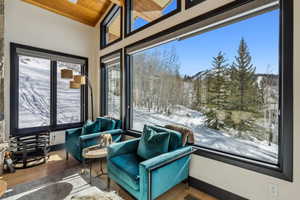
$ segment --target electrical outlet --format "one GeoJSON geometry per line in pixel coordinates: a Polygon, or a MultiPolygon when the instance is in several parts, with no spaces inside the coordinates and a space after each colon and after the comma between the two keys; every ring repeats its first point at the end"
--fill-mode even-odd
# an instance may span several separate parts
{"type": "Polygon", "coordinates": [[[269,185],[269,196],[270,200],[278,200],[279,193],[278,189],[278,185],[271,183],[269,185]]]}

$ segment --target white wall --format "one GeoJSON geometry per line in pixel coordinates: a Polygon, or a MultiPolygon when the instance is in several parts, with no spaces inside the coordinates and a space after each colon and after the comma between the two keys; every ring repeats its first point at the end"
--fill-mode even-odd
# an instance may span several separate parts
{"type": "Polygon", "coordinates": [[[6,79],[5,92],[5,115],[7,127],[5,132],[8,133],[9,129],[9,87],[10,67],[9,56],[10,42],[13,42],[27,45],[56,51],[81,56],[89,58],[89,73],[93,75],[91,79],[95,79],[94,71],[96,67],[97,54],[98,50],[98,43],[95,42],[98,31],[93,27],[88,26],[40,8],[29,4],[19,0],[6,0],[5,7],[5,72],[6,79]]]}
{"type": "MultiPolygon", "coordinates": [[[[296,78],[300,76],[300,64],[300,57],[296,56],[300,54],[300,0],[294,0],[295,7],[294,24],[295,28],[294,49],[294,121],[294,182],[292,183],[251,171],[210,159],[195,155],[194,155],[192,159],[190,175],[196,178],[239,195],[252,200],[299,200],[300,184],[300,133],[300,119],[300,113],[295,111],[300,110],[300,78],[296,78]],[[271,199],[269,195],[270,193],[269,184],[274,184],[278,186],[279,190],[279,197],[276,199],[271,199]]],[[[210,6],[211,1],[206,1],[206,4],[199,5],[175,15],[159,23],[154,25],[150,28],[137,33],[99,52],[99,56],[105,55],[117,49],[122,48],[129,44],[131,44],[140,39],[158,32],[172,26],[177,23],[190,19],[194,16],[199,15],[210,6]]],[[[227,1],[221,1],[225,3],[227,1]]]]}

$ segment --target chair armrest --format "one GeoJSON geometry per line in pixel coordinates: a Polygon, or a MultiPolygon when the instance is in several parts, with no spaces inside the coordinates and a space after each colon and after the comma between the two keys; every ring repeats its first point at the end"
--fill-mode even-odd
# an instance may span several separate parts
{"type": "Polygon", "coordinates": [[[119,135],[124,133],[125,132],[121,129],[112,129],[114,130],[103,131],[104,134],[119,135]]]}
{"type": "Polygon", "coordinates": [[[189,164],[191,159],[190,155],[195,151],[190,147],[184,147],[174,151],[160,155],[158,156],[140,163],[139,168],[140,179],[141,185],[140,183],[140,188],[142,199],[150,200],[155,199],[159,196],[173,187],[182,181],[187,179],[189,175],[189,164]]]}
{"type": "Polygon", "coordinates": [[[187,146],[171,152],[165,153],[155,157],[142,162],[139,164],[142,166],[147,170],[155,170],[155,169],[167,164],[171,163],[176,160],[186,156],[189,155],[194,152],[192,148],[193,147],[187,146]]]}
{"type": "Polygon", "coordinates": [[[77,134],[81,133],[82,129],[83,128],[72,128],[74,129],[69,129],[65,131],[66,137],[72,135],[73,134],[77,134]]]}
{"type": "Polygon", "coordinates": [[[140,138],[138,138],[136,139],[128,140],[123,142],[115,143],[109,146],[108,147],[107,149],[108,153],[107,158],[109,159],[116,156],[124,154],[136,152],[137,150],[140,138]]]}
{"type": "Polygon", "coordinates": [[[101,132],[97,133],[94,133],[90,134],[82,135],[79,137],[81,142],[93,139],[100,137],[103,133],[101,132]]]}
{"type": "Polygon", "coordinates": [[[80,136],[80,140],[83,141],[94,139],[101,136],[101,135],[105,134],[118,135],[123,133],[123,130],[121,129],[113,129],[115,130],[104,131],[102,132],[89,134],[80,136]]]}

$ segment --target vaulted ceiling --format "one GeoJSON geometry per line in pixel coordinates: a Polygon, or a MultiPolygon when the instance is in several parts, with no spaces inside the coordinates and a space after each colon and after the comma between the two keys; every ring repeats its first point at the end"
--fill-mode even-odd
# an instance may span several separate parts
{"type": "MultiPolygon", "coordinates": [[[[58,14],[72,19],[91,26],[95,26],[110,6],[113,3],[123,7],[125,0],[21,0],[34,5],[58,14]]],[[[162,15],[162,11],[172,0],[134,0],[133,13],[134,18],[140,17],[147,21],[152,21],[158,18],[162,15]]]]}
{"type": "Polygon", "coordinates": [[[56,13],[80,22],[91,26],[95,26],[98,22],[100,18],[101,18],[112,3],[118,3],[119,5],[123,4],[123,0],[23,0],[23,1],[34,5],[42,8],[56,13]]]}

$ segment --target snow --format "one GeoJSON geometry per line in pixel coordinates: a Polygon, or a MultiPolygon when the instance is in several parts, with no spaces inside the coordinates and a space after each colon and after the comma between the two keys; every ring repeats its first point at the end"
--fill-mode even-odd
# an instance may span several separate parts
{"type": "MultiPolygon", "coordinates": [[[[49,60],[29,57],[25,56],[20,56],[19,75],[19,128],[27,128],[45,126],[50,126],[50,70],[51,65],[49,60]]],[[[69,89],[69,79],[60,79],[60,69],[69,67],[66,64],[58,63],[57,88],[57,123],[60,124],[80,122],[80,89],[69,89]]],[[[71,63],[70,67],[75,68],[71,63]]]]}
{"type": "Polygon", "coordinates": [[[164,126],[168,124],[174,124],[188,127],[192,129],[194,133],[195,144],[204,147],[214,149],[236,155],[244,156],[253,159],[267,162],[277,164],[278,160],[278,145],[274,144],[268,145],[267,141],[262,141],[256,140],[250,141],[236,138],[232,136],[228,133],[216,130],[211,129],[204,126],[205,118],[202,113],[190,109],[183,106],[178,105],[173,113],[169,116],[151,111],[150,112],[146,109],[134,108],[133,113],[133,130],[142,130],[145,123],[146,124],[157,125],[164,126]]]}

